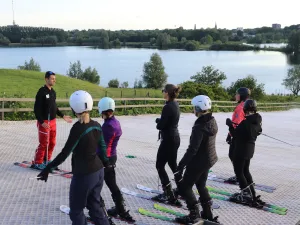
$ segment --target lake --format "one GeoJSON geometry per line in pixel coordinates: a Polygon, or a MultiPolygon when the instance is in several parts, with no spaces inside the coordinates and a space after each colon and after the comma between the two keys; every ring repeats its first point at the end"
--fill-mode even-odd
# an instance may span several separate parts
{"type": "Polygon", "coordinates": [[[281,84],[290,66],[287,61],[287,57],[283,53],[263,51],[258,52],[248,51],[239,52],[231,51],[192,51],[143,49],[133,49],[128,48],[104,50],[85,47],[69,46],[71,47],[44,47],[0,48],[0,68],[17,68],[18,65],[22,65],[32,57],[40,64],[42,71],[51,70],[60,74],[66,74],[70,63],[80,59],[83,69],[89,66],[96,68],[101,78],[100,83],[101,86],[107,86],[108,81],[114,78],[118,78],[120,82],[128,81],[131,88],[136,78],[140,79],[143,72],[143,64],[149,60],[152,53],[157,52],[162,58],[168,78],[168,82],[178,84],[184,81],[188,80],[205,66],[212,65],[216,68],[224,72],[227,76],[227,80],[222,83],[227,87],[233,82],[250,74],[254,75],[258,82],[265,84],[265,89],[268,94],[275,93],[289,93],[281,84]]]}

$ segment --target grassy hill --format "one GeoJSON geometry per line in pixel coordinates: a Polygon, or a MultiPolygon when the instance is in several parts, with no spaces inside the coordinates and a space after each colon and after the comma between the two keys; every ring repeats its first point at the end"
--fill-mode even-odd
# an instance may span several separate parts
{"type": "MultiPolygon", "coordinates": [[[[57,98],[68,98],[74,91],[79,90],[85,90],[89,92],[94,98],[98,98],[103,97],[107,92],[107,96],[111,97],[120,98],[122,93],[122,97],[146,97],[148,93],[150,97],[162,97],[160,90],[144,89],[135,89],[129,88],[125,89],[119,88],[104,88],[94,84],[84,81],[57,74],[56,77],[56,84],[54,88],[57,94],[57,98]]],[[[34,98],[39,88],[45,84],[44,76],[44,72],[38,72],[21,70],[5,69],[0,69],[0,97],[3,97],[4,92],[6,97],[21,97],[34,98]]]]}

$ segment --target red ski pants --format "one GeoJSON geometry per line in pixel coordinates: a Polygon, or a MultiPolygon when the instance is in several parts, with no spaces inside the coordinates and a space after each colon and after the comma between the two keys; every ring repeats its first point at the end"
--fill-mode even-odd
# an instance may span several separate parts
{"type": "MultiPolygon", "coordinates": [[[[54,119],[49,121],[50,129],[45,129],[38,121],[37,124],[39,140],[39,146],[37,147],[34,159],[34,164],[42,164],[45,160],[49,161],[51,158],[54,148],[56,144],[56,119],[54,119]],[[47,147],[48,149],[48,156],[47,153],[47,147]]],[[[47,119],[43,122],[48,123],[47,119]]]]}

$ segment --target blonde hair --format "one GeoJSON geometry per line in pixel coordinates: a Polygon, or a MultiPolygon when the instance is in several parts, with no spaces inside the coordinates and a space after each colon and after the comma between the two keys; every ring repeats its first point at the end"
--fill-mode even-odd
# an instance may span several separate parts
{"type": "Polygon", "coordinates": [[[84,112],[80,114],[77,114],[78,118],[78,120],[81,124],[84,123],[85,123],[85,124],[90,122],[90,116],[88,112],[84,112]]]}

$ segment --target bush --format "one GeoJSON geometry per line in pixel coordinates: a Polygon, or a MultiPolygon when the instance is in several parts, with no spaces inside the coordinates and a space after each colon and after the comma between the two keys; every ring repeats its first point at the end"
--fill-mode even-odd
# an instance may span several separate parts
{"type": "Polygon", "coordinates": [[[206,95],[210,97],[212,99],[214,99],[215,96],[211,87],[191,81],[187,81],[181,84],[180,85],[182,89],[182,90],[179,95],[180,98],[192,98],[198,95],[206,95]]]}
{"type": "Polygon", "coordinates": [[[126,81],[127,82],[123,82],[121,85],[121,88],[128,88],[129,87],[129,83],[126,81]]]}
{"type": "Polygon", "coordinates": [[[108,82],[108,87],[113,88],[118,88],[119,87],[119,83],[118,79],[113,79],[108,82]]]}
{"type": "Polygon", "coordinates": [[[238,88],[242,87],[246,87],[250,89],[251,93],[251,98],[252,98],[259,101],[263,99],[265,95],[264,88],[264,84],[258,84],[256,79],[251,75],[246,76],[248,77],[242,79],[238,79],[236,82],[232,82],[231,86],[227,89],[228,92],[230,96],[231,96],[233,100],[238,88]]]}
{"type": "Polygon", "coordinates": [[[83,71],[81,67],[81,62],[78,60],[77,62],[71,63],[70,64],[68,72],[67,70],[67,75],[70,77],[78,79],[87,81],[95,84],[99,84],[100,82],[100,77],[98,74],[97,70],[94,68],[89,67],[83,71]]]}
{"type": "Polygon", "coordinates": [[[27,61],[25,61],[24,66],[18,66],[18,69],[23,70],[27,70],[36,71],[40,72],[41,71],[41,67],[40,66],[37,62],[36,63],[32,57],[29,62],[28,64],[27,61]]]}

